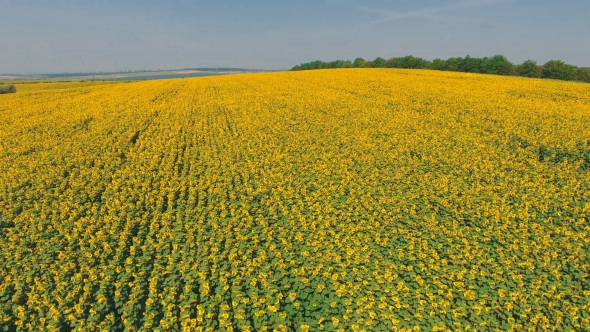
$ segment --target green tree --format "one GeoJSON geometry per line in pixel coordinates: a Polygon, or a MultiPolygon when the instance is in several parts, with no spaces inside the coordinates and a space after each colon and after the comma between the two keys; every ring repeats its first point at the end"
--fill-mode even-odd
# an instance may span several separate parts
{"type": "Polygon", "coordinates": [[[560,60],[551,60],[543,65],[542,73],[542,77],[546,78],[570,81],[573,80],[577,80],[577,67],[567,64],[560,60]]]}
{"type": "Polygon", "coordinates": [[[429,67],[429,68],[437,70],[450,71],[460,71],[459,68],[462,62],[463,62],[463,58],[459,57],[454,57],[446,60],[439,59],[435,59],[429,67]]]}
{"type": "Polygon", "coordinates": [[[578,68],[577,73],[578,80],[583,82],[590,83],[590,68],[578,68]]]}
{"type": "Polygon", "coordinates": [[[504,55],[495,55],[492,57],[476,58],[468,55],[464,58],[456,57],[445,60],[437,58],[431,62],[421,58],[410,55],[403,57],[393,57],[387,60],[379,56],[375,60],[367,61],[362,58],[357,58],[352,62],[348,60],[338,60],[330,62],[324,62],[319,60],[294,66],[291,70],[306,70],[340,68],[405,68],[409,69],[416,68],[426,68],[436,70],[492,74],[499,75],[515,75],[527,77],[559,79],[560,80],[577,80],[590,83],[590,68],[578,68],[572,65],[567,64],[559,60],[551,60],[542,66],[538,66],[536,62],[532,60],[527,60],[521,64],[514,66],[504,55]]]}
{"type": "Polygon", "coordinates": [[[458,70],[462,72],[477,73],[483,73],[484,71],[484,60],[485,59],[472,57],[468,55],[464,58],[463,58],[459,65],[458,70]]]}
{"type": "Polygon", "coordinates": [[[386,61],[385,66],[391,68],[409,68],[407,69],[413,68],[417,69],[426,68],[430,66],[430,62],[421,58],[410,55],[405,57],[397,58],[391,58],[386,61]]]}
{"type": "Polygon", "coordinates": [[[396,57],[392,57],[392,58],[386,60],[384,67],[389,68],[396,68],[396,62],[397,58],[396,57]]]}
{"type": "Polygon", "coordinates": [[[516,66],[515,69],[516,74],[519,76],[535,78],[540,78],[542,73],[541,74],[541,69],[542,68],[537,65],[536,61],[530,60],[526,60],[521,64],[516,66]]]}
{"type": "Polygon", "coordinates": [[[501,55],[496,55],[490,58],[484,58],[483,68],[483,72],[488,74],[503,75],[514,75],[514,66],[505,56],[501,55]]]}
{"type": "Polygon", "coordinates": [[[341,67],[342,68],[352,68],[353,66],[352,62],[350,60],[346,60],[342,62],[341,67]]]}
{"type": "Polygon", "coordinates": [[[381,57],[377,57],[373,62],[376,68],[381,68],[385,67],[386,60],[385,59],[381,57]]]}
{"type": "Polygon", "coordinates": [[[366,62],[367,61],[362,58],[356,58],[353,63],[353,67],[357,68],[361,68],[365,66],[366,62]]]}
{"type": "Polygon", "coordinates": [[[433,60],[429,67],[429,69],[438,70],[445,70],[446,62],[446,61],[439,58],[437,58],[433,60]]]}

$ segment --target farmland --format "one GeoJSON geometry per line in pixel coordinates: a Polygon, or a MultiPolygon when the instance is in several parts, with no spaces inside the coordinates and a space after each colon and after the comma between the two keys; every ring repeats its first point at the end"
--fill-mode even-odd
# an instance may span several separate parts
{"type": "Polygon", "coordinates": [[[51,82],[78,81],[126,81],[166,79],[211,76],[229,74],[262,72],[262,70],[253,70],[238,68],[188,68],[186,69],[149,71],[151,70],[119,72],[104,72],[76,73],[47,74],[29,75],[4,75],[0,74],[0,83],[5,82],[10,83],[19,82],[23,83],[40,82],[47,83],[51,82]]]}
{"type": "Polygon", "coordinates": [[[590,100],[589,84],[474,74],[394,69],[346,69],[303,72],[269,73],[153,81],[16,84],[17,94],[0,95],[0,325],[6,330],[57,330],[318,331],[404,331],[590,330],[590,100]]]}

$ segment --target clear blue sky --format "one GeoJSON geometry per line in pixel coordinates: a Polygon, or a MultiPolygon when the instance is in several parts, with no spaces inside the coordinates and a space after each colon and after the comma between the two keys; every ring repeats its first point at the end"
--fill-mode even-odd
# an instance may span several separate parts
{"type": "Polygon", "coordinates": [[[318,59],[328,61],[361,57],[369,60],[380,56],[386,58],[411,54],[429,59],[457,56],[489,56],[501,53],[517,64],[529,58],[543,63],[551,59],[559,59],[578,66],[590,66],[590,0],[454,0],[428,1],[410,0],[299,0],[279,1],[219,0],[215,1],[153,0],[0,0],[0,73],[42,73],[184,68],[189,67],[239,67],[257,69],[287,69],[297,64],[318,59]]]}

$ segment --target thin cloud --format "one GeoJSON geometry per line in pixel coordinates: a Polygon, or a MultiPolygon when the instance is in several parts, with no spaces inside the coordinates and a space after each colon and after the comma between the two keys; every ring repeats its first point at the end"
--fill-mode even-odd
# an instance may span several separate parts
{"type": "Polygon", "coordinates": [[[494,5],[514,1],[512,0],[474,0],[470,1],[465,1],[453,3],[441,6],[434,6],[416,10],[403,12],[386,10],[370,7],[360,7],[360,9],[366,12],[377,14],[383,16],[381,19],[372,21],[369,23],[378,23],[407,18],[430,18],[437,14],[448,12],[460,11],[466,9],[475,8],[494,5]]]}
{"type": "MultiPolygon", "coordinates": [[[[446,5],[429,7],[412,11],[406,11],[406,12],[386,10],[378,8],[365,6],[357,8],[365,12],[379,15],[381,18],[372,20],[356,22],[347,28],[334,28],[317,31],[310,36],[313,40],[320,40],[326,37],[347,34],[378,24],[408,18],[426,18],[437,21],[449,21],[456,22],[460,21],[464,22],[466,21],[473,22],[480,21],[476,18],[462,15],[449,15],[449,13],[457,12],[468,9],[494,5],[517,1],[515,0],[468,0],[464,1],[452,3],[446,5]]],[[[336,0],[325,0],[328,1],[338,1],[336,0]]]]}

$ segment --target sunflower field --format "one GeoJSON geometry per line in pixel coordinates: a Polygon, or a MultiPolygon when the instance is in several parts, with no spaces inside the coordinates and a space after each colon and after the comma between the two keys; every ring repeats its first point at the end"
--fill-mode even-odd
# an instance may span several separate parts
{"type": "Polygon", "coordinates": [[[0,331],[577,331],[590,330],[590,85],[578,83],[420,70],[380,69],[346,69],[302,72],[269,73],[155,81],[16,84],[17,93],[0,96],[0,331]]]}

